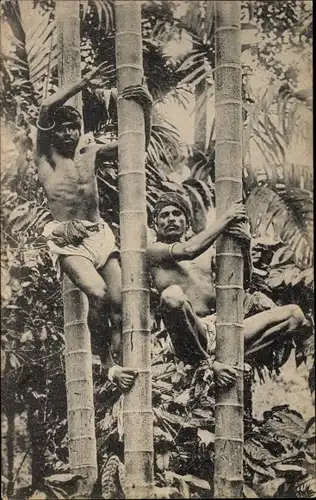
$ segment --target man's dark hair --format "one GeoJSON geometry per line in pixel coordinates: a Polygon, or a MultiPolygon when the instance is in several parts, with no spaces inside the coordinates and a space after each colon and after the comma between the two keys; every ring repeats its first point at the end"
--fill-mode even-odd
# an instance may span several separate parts
{"type": "Polygon", "coordinates": [[[79,130],[81,130],[82,120],[82,118],[80,114],[74,107],[65,105],[66,106],[62,106],[55,111],[54,116],[55,127],[57,127],[63,123],[68,122],[70,122],[77,126],[79,130]]]}
{"type": "Polygon", "coordinates": [[[183,196],[175,192],[169,192],[161,195],[156,203],[153,212],[153,216],[156,220],[160,212],[163,208],[170,205],[175,206],[182,211],[186,218],[187,224],[190,225],[192,216],[191,213],[191,209],[190,205],[185,196],[183,196]]]}

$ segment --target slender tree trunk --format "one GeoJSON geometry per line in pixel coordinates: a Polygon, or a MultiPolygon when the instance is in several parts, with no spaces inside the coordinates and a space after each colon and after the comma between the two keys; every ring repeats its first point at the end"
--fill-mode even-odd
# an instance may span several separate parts
{"type": "MultiPolygon", "coordinates": [[[[151,350],[149,324],[149,290],[144,256],[147,242],[146,182],[145,175],[145,141],[143,112],[140,106],[133,101],[118,100],[119,165],[120,221],[122,276],[123,321],[123,347],[124,365],[137,369],[139,374],[132,389],[124,398],[124,406],[125,492],[126,498],[152,498],[153,476],[153,422],[151,402],[151,350]]],[[[142,59],[141,15],[141,3],[137,1],[121,1],[117,0],[115,4],[116,24],[116,44],[117,82],[119,94],[128,85],[141,83],[143,74],[142,59]]]]}
{"type": "Polygon", "coordinates": [[[31,443],[31,460],[32,464],[31,468],[32,472],[32,486],[35,490],[43,480],[45,467],[44,452],[45,452],[46,432],[43,411],[39,408],[32,406],[28,410],[28,419],[27,421],[28,431],[31,443]]]}
{"type": "Polygon", "coordinates": [[[208,102],[206,92],[207,94],[207,85],[206,80],[205,78],[195,86],[195,105],[197,105],[203,98],[204,102],[195,113],[194,128],[194,148],[196,151],[200,151],[204,153],[206,149],[207,135],[207,108],[208,102]]]}
{"type": "MultiPolygon", "coordinates": [[[[57,28],[58,60],[58,77],[60,86],[69,85],[78,81],[81,77],[81,65],[80,42],[80,0],[56,0],[56,24],[57,28]]],[[[81,93],[78,93],[67,103],[75,107],[82,114],[82,102],[81,93]]]]}
{"type": "MultiPolygon", "coordinates": [[[[97,478],[97,462],[94,411],[92,369],[92,359],[90,333],[87,325],[88,305],[88,300],[84,293],[75,287],[68,277],[64,275],[63,286],[65,348],[68,429],[69,445],[69,461],[72,472],[80,474],[85,478],[80,485],[80,498],[88,498],[97,478]]],[[[78,81],[81,77],[80,34],[79,0],[56,0],[56,14],[59,55],[58,73],[60,85],[70,84],[78,81]]],[[[81,94],[77,94],[70,103],[82,112],[81,94]]]]}
{"type": "Polygon", "coordinates": [[[8,471],[7,476],[8,480],[7,493],[8,498],[12,497],[14,490],[14,459],[15,437],[15,412],[8,408],[6,413],[7,421],[7,455],[8,471]]]}
{"type": "MultiPolygon", "coordinates": [[[[199,111],[195,113],[194,132],[194,145],[195,149],[203,152],[206,152],[209,139],[208,134],[210,133],[209,128],[208,112],[210,95],[209,90],[209,83],[207,82],[207,78],[203,78],[195,87],[195,106],[200,101],[199,111]],[[203,98],[203,104],[200,103],[203,98]]],[[[210,40],[212,29],[212,25],[214,21],[214,8],[215,0],[207,0],[205,3],[205,17],[204,36],[210,40]]],[[[193,44],[193,49],[197,48],[199,50],[199,44],[193,44]]],[[[195,9],[199,9],[199,5],[197,4],[195,9]]]]}
{"type": "MultiPolygon", "coordinates": [[[[240,44],[240,1],[216,1],[216,57],[215,80],[216,138],[216,206],[218,217],[232,202],[242,199],[242,118],[240,44]]],[[[217,242],[217,284],[216,293],[217,315],[217,333],[216,358],[220,362],[243,368],[244,355],[243,348],[243,261],[240,246],[231,238],[222,236],[217,242]]],[[[215,410],[215,466],[214,489],[215,498],[241,498],[243,493],[243,373],[240,369],[240,374],[235,385],[223,391],[218,391],[215,410]]]]}

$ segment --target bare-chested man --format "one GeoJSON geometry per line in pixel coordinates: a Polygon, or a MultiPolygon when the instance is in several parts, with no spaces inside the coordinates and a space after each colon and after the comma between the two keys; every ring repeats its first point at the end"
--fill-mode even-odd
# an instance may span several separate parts
{"type": "MultiPolygon", "coordinates": [[[[89,300],[89,313],[88,322],[90,327],[102,324],[102,315],[108,306],[111,324],[111,328],[101,327],[108,337],[101,340],[103,344],[100,354],[103,365],[108,372],[109,379],[115,382],[124,390],[130,389],[136,375],[135,371],[115,363],[112,354],[119,359],[121,335],[121,272],[114,235],[107,223],[100,218],[99,201],[95,168],[96,160],[117,158],[118,142],[102,146],[92,145],[85,148],[82,155],[75,153],[81,133],[82,122],[80,114],[72,107],[64,105],[68,100],[87,86],[100,86],[104,64],[83,78],[80,82],[68,88],[60,89],[42,103],[37,124],[37,149],[36,154],[39,179],[45,191],[54,220],[45,227],[44,231],[52,257],[60,271],[66,273],[76,286],[85,292],[89,300]]],[[[125,89],[119,98],[132,99],[141,104],[144,112],[146,143],[146,149],[150,138],[152,100],[148,91],[142,86],[130,86],[125,89]]]]}
{"type": "MultiPolygon", "coordinates": [[[[161,196],[155,207],[154,213],[156,225],[157,241],[148,246],[147,255],[154,284],[160,294],[162,318],[170,336],[176,356],[187,364],[194,365],[214,355],[215,345],[215,314],[215,290],[211,262],[211,247],[221,233],[226,230],[233,229],[237,232],[241,229],[240,223],[246,219],[245,207],[240,203],[234,203],[217,221],[187,241],[185,237],[190,225],[190,207],[183,197],[175,193],[168,193],[161,196]]],[[[263,312],[244,320],[245,357],[275,343],[282,336],[284,340],[290,339],[294,331],[306,322],[303,312],[297,305],[286,305],[263,312]]],[[[232,383],[238,374],[235,368],[213,361],[212,365],[219,387],[232,383]]]]}

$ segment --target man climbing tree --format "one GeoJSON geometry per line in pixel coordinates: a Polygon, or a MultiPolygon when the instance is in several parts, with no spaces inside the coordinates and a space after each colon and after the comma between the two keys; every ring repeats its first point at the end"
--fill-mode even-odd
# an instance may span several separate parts
{"type": "MultiPolygon", "coordinates": [[[[168,193],[162,195],[157,201],[154,212],[156,225],[157,241],[148,246],[147,255],[153,282],[159,293],[162,318],[171,338],[176,356],[186,364],[194,365],[205,360],[209,360],[219,385],[224,386],[233,382],[237,375],[236,369],[215,361],[215,286],[213,277],[212,254],[211,246],[224,231],[229,232],[245,244],[249,244],[249,236],[245,230],[246,212],[242,203],[235,203],[212,224],[204,230],[186,240],[186,234],[190,227],[191,216],[190,207],[184,198],[176,193],[168,193]]],[[[244,320],[245,360],[264,348],[271,348],[280,342],[291,341],[294,335],[302,325],[309,324],[298,305],[285,305],[260,313],[244,320]]]]}
{"type": "MultiPolygon", "coordinates": [[[[92,145],[83,149],[82,154],[77,155],[76,151],[81,133],[82,122],[80,114],[73,107],[64,105],[66,101],[88,86],[94,87],[99,86],[106,68],[102,63],[98,68],[93,70],[75,85],[60,90],[45,100],[41,106],[38,121],[36,157],[39,179],[45,191],[54,220],[46,225],[44,231],[53,261],[56,265],[58,272],[65,272],[76,286],[86,294],[89,300],[89,310],[88,323],[94,334],[101,329],[102,336],[100,354],[101,360],[110,380],[116,382],[123,391],[129,389],[133,382],[136,374],[135,370],[119,366],[121,334],[121,272],[114,235],[109,227],[100,217],[95,162],[117,158],[117,142],[102,146],[92,145]],[[103,319],[108,306],[111,326],[105,330],[103,319]]],[[[151,110],[152,100],[148,90],[141,86],[130,86],[125,89],[119,98],[131,99],[141,104],[144,112],[146,148],[149,142],[151,127],[151,110]]]]}

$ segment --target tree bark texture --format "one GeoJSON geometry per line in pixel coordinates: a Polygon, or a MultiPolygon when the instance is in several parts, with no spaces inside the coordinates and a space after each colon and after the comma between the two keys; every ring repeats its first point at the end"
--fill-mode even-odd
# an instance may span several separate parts
{"type": "MultiPolygon", "coordinates": [[[[97,477],[97,460],[93,392],[91,342],[89,329],[87,325],[88,307],[88,300],[84,293],[74,286],[70,279],[64,274],[63,283],[64,323],[65,343],[65,359],[66,373],[69,461],[71,471],[84,477],[80,485],[80,498],[89,498],[91,492],[97,477]]],[[[80,80],[81,74],[79,0],[56,0],[56,11],[57,36],[59,52],[58,71],[60,85],[69,85],[80,80]]],[[[80,113],[82,110],[81,94],[77,94],[69,103],[75,107],[80,113]]]]}
{"type": "Polygon", "coordinates": [[[31,443],[31,460],[32,464],[31,468],[32,474],[32,487],[37,488],[39,484],[43,481],[45,469],[45,458],[44,458],[46,443],[46,434],[47,428],[44,421],[44,414],[43,409],[30,406],[28,410],[28,418],[27,423],[28,431],[31,443]]]}
{"type": "MultiPolygon", "coordinates": [[[[81,77],[81,65],[80,42],[80,0],[56,0],[56,16],[57,38],[58,50],[59,54],[58,61],[58,77],[60,86],[69,85],[78,81],[81,77]]],[[[82,100],[81,93],[78,93],[66,103],[73,106],[82,114],[82,100]]]]}
{"type": "Polygon", "coordinates": [[[204,77],[203,80],[198,83],[195,88],[195,106],[199,103],[201,104],[195,113],[194,130],[194,147],[196,151],[200,151],[205,154],[207,139],[207,112],[208,102],[206,92],[207,94],[207,85],[206,80],[204,77]],[[200,102],[203,97],[204,101],[202,105],[200,102]]]}
{"type": "MultiPolygon", "coordinates": [[[[208,135],[210,133],[209,126],[209,101],[210,99],[209,84],[206,77],[196,84],[195,89],[195,105],[197,108],[195,113],[194,130],[194,147],[196,151],[206,152],[209,144],[210,138],[208,135]]],[[[205,4],[205,18],[204,35],[207,41],[211,41],[212,26],[214,22],[214,14],[215,0],[208,0],[205,4]]],[[[193,50],[195,49],[199,50],[199,44],[193,44],[193,50]]],[[[198,9],[199,5],[196,5],[196,9],[198,9]]]]}
{"type": "MultiPolygon", "coordinates": [[[[215,498],[241,498],[243,494],[243,364],[244,360],[243,321],[244,317],[243,310],[243,260],[240,247],[232,238],[222,235],[216,245],[217,271],[216,299],[217,311],[217,329],[216,360],[238,368],[239,375],[236,384],[229,388],[218,390],[215,409],[215,463],[214,490],[215,498]]],[[[240,1],[216,1],[215,23],[216,21],[215,44],[216,55],[215,74],[216,144],[216,181],[215,185],[216,195],[216,210],[219,217],[233,202],[242,199],[242,111],[241,76],[240,5],[240,1]]]]}
{"type": "Polygon", "coordinates": [[[14,459],[15,437],[15,413],[8,408],[6,412],[7,422],[7,461],[8,465],[7,480],[8,478],[7,495],[9,499],[12,496],[14,491],[14,459]]]}
{"type": "MultiPolygon", "coordinates": [[[[124,365],[137,369],[139,374],[132,389],[124,398],[125,493],[126,498],[152,498],[153,486],[153,421],[151,401],[151,350],[149,320],[149,290],[145,257],[145,251],[147,243],[146,182],[145,169],[145,140],[143,111],[138,103],[118,99],[119,179],[122,282],[123,318],[123,349],[124,365]]],[[[141,84],[143,75],[141,24],[141,3],[137,1],[115,1],[116,29],[116,61],[118,94],[127,86],[141,84]]]]}

